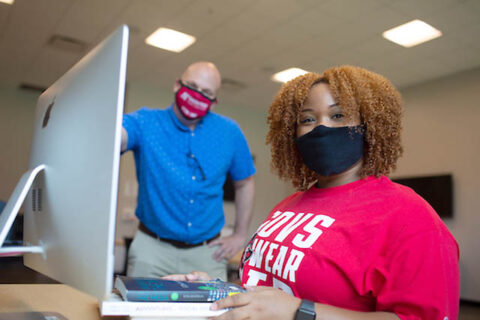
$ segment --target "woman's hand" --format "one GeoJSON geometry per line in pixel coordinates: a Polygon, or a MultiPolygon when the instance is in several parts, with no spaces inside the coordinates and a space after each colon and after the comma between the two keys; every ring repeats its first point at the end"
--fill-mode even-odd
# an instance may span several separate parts
{"type": "MultiPolygon", "coordinates": [[[[241,320],[245,319],[252,320],[293,320],[300,305],[301,300],[278,289],[271,287],[249,287],[247,292],[233,295],[221,300],[216,301],[211,308],[213,310],[218,310],[226,308],[232,308],[232,309],[212,319],[219,320],[241,320]]],[[[315,310],[317,314],[317,319],[342,320],[401,320],[398,316],[393,313],[377,311],[378,312],[362,312],[349,310],[323,304],[315,303],[315,310]]]]}
{"type": "Polygon", "coordinates": [[[207,281],[212,279],[206,272],[198,271],[192,271],[191,273],[187,274],[175,274],[169,275],[162,277],[162,279],[178,281],[207,281]]]}
{"type": "Polygon", "coordinates": [[[236,294],[215,302],[210,309],[217,310],[227,308],[234,308],[219,316],[214,318],[216,320],[239,320],[243,319],[256,320],[256,319],[263,320],[283,320],[281,319],[289,320],[294,319],[295,314],[300,305],[301,300],[284,292],[279,289],[270,287],[248,287],[246,293],[236,294]]]}

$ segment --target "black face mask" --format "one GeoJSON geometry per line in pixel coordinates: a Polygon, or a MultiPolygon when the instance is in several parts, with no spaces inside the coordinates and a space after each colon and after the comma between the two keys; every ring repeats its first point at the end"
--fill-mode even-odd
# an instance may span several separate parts
{"type": "Polygon", "coordinates": [[[328,127],[321,125],[316,127],[310,132],[295,139],[296,144],[306,166],[321,175],[326,177],[333,174],[341,173],[353,165],[362,158],[363,154],[364,133],[363,126],[341,127],[328,127]]]}

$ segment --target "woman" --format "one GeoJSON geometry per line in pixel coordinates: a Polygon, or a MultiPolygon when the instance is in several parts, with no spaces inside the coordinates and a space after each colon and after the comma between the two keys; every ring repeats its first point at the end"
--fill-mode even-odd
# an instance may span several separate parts
{"type": "MultiPolygon", "coordinates": [[[[216,302],[212,308],[233,308],[216,319],[316,319],[363,319],[457,319],[459,290],[458,244],[433,209],[419,196],[410,189],[392,182],[386,177],[395,167],[402,150],[400,141],[402,108],[400,95],[387,79],[365,69],[349,66],[327,69],[322,75],[310,73],[296,78],[283,86],[269,109],[267,143],[271,145],[273,169],[284,179],[290,180],[300,191],[288,197],[278,204],[259,228],[245,250],[240,271],[242,283],[249,288],[247,293],[235,295],[216,302]]],[[[187,279],[205,278],[205,274],[193,273],[187,279]]]]}

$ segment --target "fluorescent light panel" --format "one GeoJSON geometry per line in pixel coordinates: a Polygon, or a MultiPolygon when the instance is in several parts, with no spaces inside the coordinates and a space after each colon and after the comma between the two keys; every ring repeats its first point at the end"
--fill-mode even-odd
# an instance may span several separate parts
{"type": "Polygon", "coordinates": [[[295,68],[290,68],[279,72],[274,74],[271,78],[273,81],[285,83],[297,77],[298,76],[308,73],[309,72],[302,69],[294,67],[295,68]]]}
{"type": "Polygon", "coordinates": [[[438,30],[426,23],[417,19],[383,32],[383,37],[393,42],[405,47],[409,48],[442,36],[442,32],[438,30]]]}
{"type": "Polygon", "coordinates": [[[146,38],[145,42],[150,45],[166,50],[171,51],[179,53],[191,45],[196,41],[196,38],[190,35],[174,30],[166,28],[160,28],[146,38]]]}
{"type": "Polygon", "coordinates": [[[10,4],[10,5],[14,3],[14,0],[0,0],[0,2],[7,3],[5,4],[10,4]]]}

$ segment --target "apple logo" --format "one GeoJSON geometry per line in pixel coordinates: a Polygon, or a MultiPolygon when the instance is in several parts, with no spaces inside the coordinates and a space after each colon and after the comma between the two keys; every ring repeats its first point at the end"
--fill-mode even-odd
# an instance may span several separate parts
{"type": "Polygon", "coordinates": [[[47,125],[50,118],[50,114],[53,106],[54,106],[55,102],[55,97],[53,100],[47,108],[46,112],[45,113],[42,125],[42,128],[45,128],[47,125]]]}

